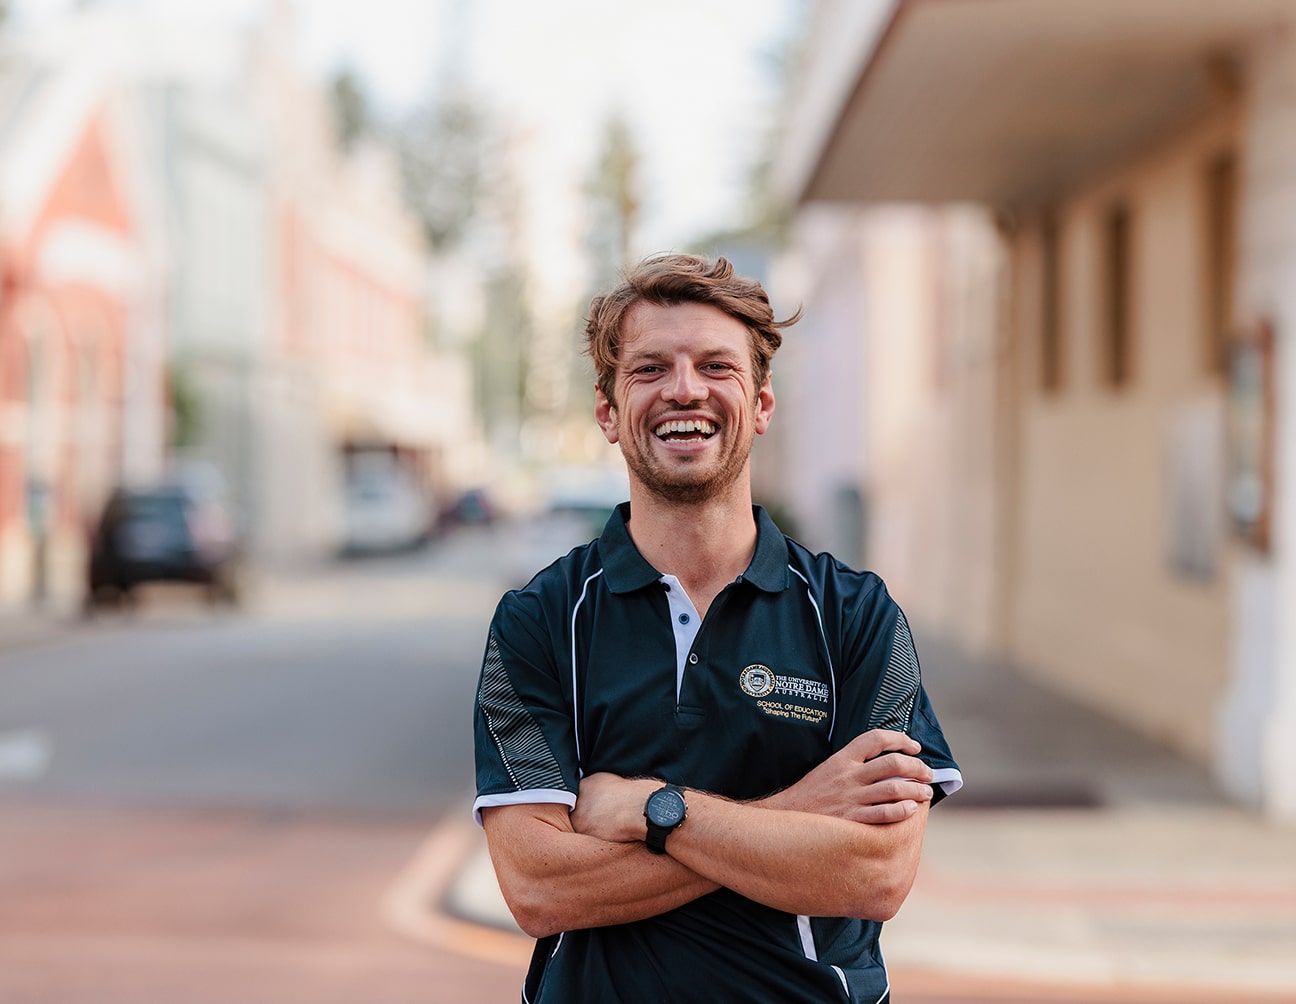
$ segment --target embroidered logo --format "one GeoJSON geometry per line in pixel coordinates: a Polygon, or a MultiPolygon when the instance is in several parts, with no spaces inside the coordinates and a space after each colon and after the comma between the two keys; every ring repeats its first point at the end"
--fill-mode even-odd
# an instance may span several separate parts
{"type": "Polygon", "coordinates": [[[761,664],[752,664],[743,669],[739,678],[741,689],[748,695],[755,698],[763,697],[773,692],[776,686],[776,677],[769,667],[761,664]]]}
{"type": "Polygon", "coordinates": [[[830,688],[822,681],[776,674],[766,665],[752,664],[743,669],[739,678],[739,684],[744,693],[757,699],[756,704],[765,715],[819,725],[828,718],[827,706],[830,702],[830,688]],[[776,699],[768,699],[772,694],[776,699]]]}
{"type": "Polygon", "coordinates": [[[830,691],[827,684],[819,681],[793,677],[777,676],[776,681],[776,686],[779,693],[795,699],[828,704],[830,691]]]}

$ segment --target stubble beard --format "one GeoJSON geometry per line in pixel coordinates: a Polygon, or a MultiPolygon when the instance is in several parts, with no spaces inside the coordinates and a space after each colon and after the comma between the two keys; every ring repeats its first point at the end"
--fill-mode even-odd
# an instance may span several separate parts
{"type": "Polygon", "coordinates": [[[654,459],[649,443],[649,450],[626,450],[623,442],[622,455],[631,473],[652,495],[669,504],[696,504],[716,498],[739,481],[745,471],[751,448],[750,442],[745,448],[735,443],[718,468],[707,470],[696,470],[697,465],[684,459],[682,470],[668,470],[654,459]]]}

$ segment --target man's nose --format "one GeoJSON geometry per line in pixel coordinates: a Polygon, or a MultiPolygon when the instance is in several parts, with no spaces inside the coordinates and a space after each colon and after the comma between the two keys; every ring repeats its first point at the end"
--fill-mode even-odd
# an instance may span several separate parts
{"type": "Polygon", "coordinates": [[[692,366],[681,365],[674,368],[671,378],[663,389],[663,398],[678,404],[690,404],[707,398],[707,389],[705,383],[692,366]]]}

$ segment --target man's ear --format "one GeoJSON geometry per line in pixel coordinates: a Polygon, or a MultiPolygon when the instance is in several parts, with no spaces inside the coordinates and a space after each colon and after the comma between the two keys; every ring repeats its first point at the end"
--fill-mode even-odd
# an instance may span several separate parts
{"type": "Polygon", "coordinates": [[[768,429],[775,406],[775,399],[772,387],[772,371],[767,373],[765,378],[758,392],[754,427],[756,434],[761,435],[768,429]]]}
{"type": "Polygon", "coordinates": [[[595,384],[595,418],[607,441],[611,444],[616,444],[618,440],[616,410],[598,385],[595,384]]]}

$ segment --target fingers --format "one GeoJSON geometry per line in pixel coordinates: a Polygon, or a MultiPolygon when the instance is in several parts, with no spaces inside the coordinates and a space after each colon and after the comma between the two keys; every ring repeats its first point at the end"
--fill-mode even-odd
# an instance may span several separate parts
{"type": "Polygon", "coordinates": [[[921,744],[904,733],[892,730],[874,729],[856,736],[842,751],[857,757],[862,760],[872,760],[885,753],[892,751],[910,755],[915,755],[921,751],[921,744]]]}
{"type": "Polygon", "coordinates": [[[905,801],[923,802],[930,801],[934,795],[931,785],[899,777],[893,777],[867,786],[860,790],[858,802],[862,805],[873,805],[885,803],[897,803],[905,801]]]}
{"type": "Polygon", "coordinates": [[[858,791],[857,800],[842,813],[843,818],[864,822],[892,822],[907,818],[915,812],[918,806],[929,803],[933,797],[933,788],[929,785],[898,777],[894,777],[865,786],[858,791]]]}
{"type": "Polygon", "coordinates": [[[857,813],[852,813],[850,818],[858,822],[874,824],[883,824],[901,822],[917,814],[919,802],[910,800],[869,806],[861,806],[857,813]]]}
{"type": "Polygon", "coordinates": [[[870,783],[890,778],[903,778],[928,784],[934,779],[931,767],[916,757],[898,753],[889,753],[865,762],[860,767],[861,775],[870,783]]]}

